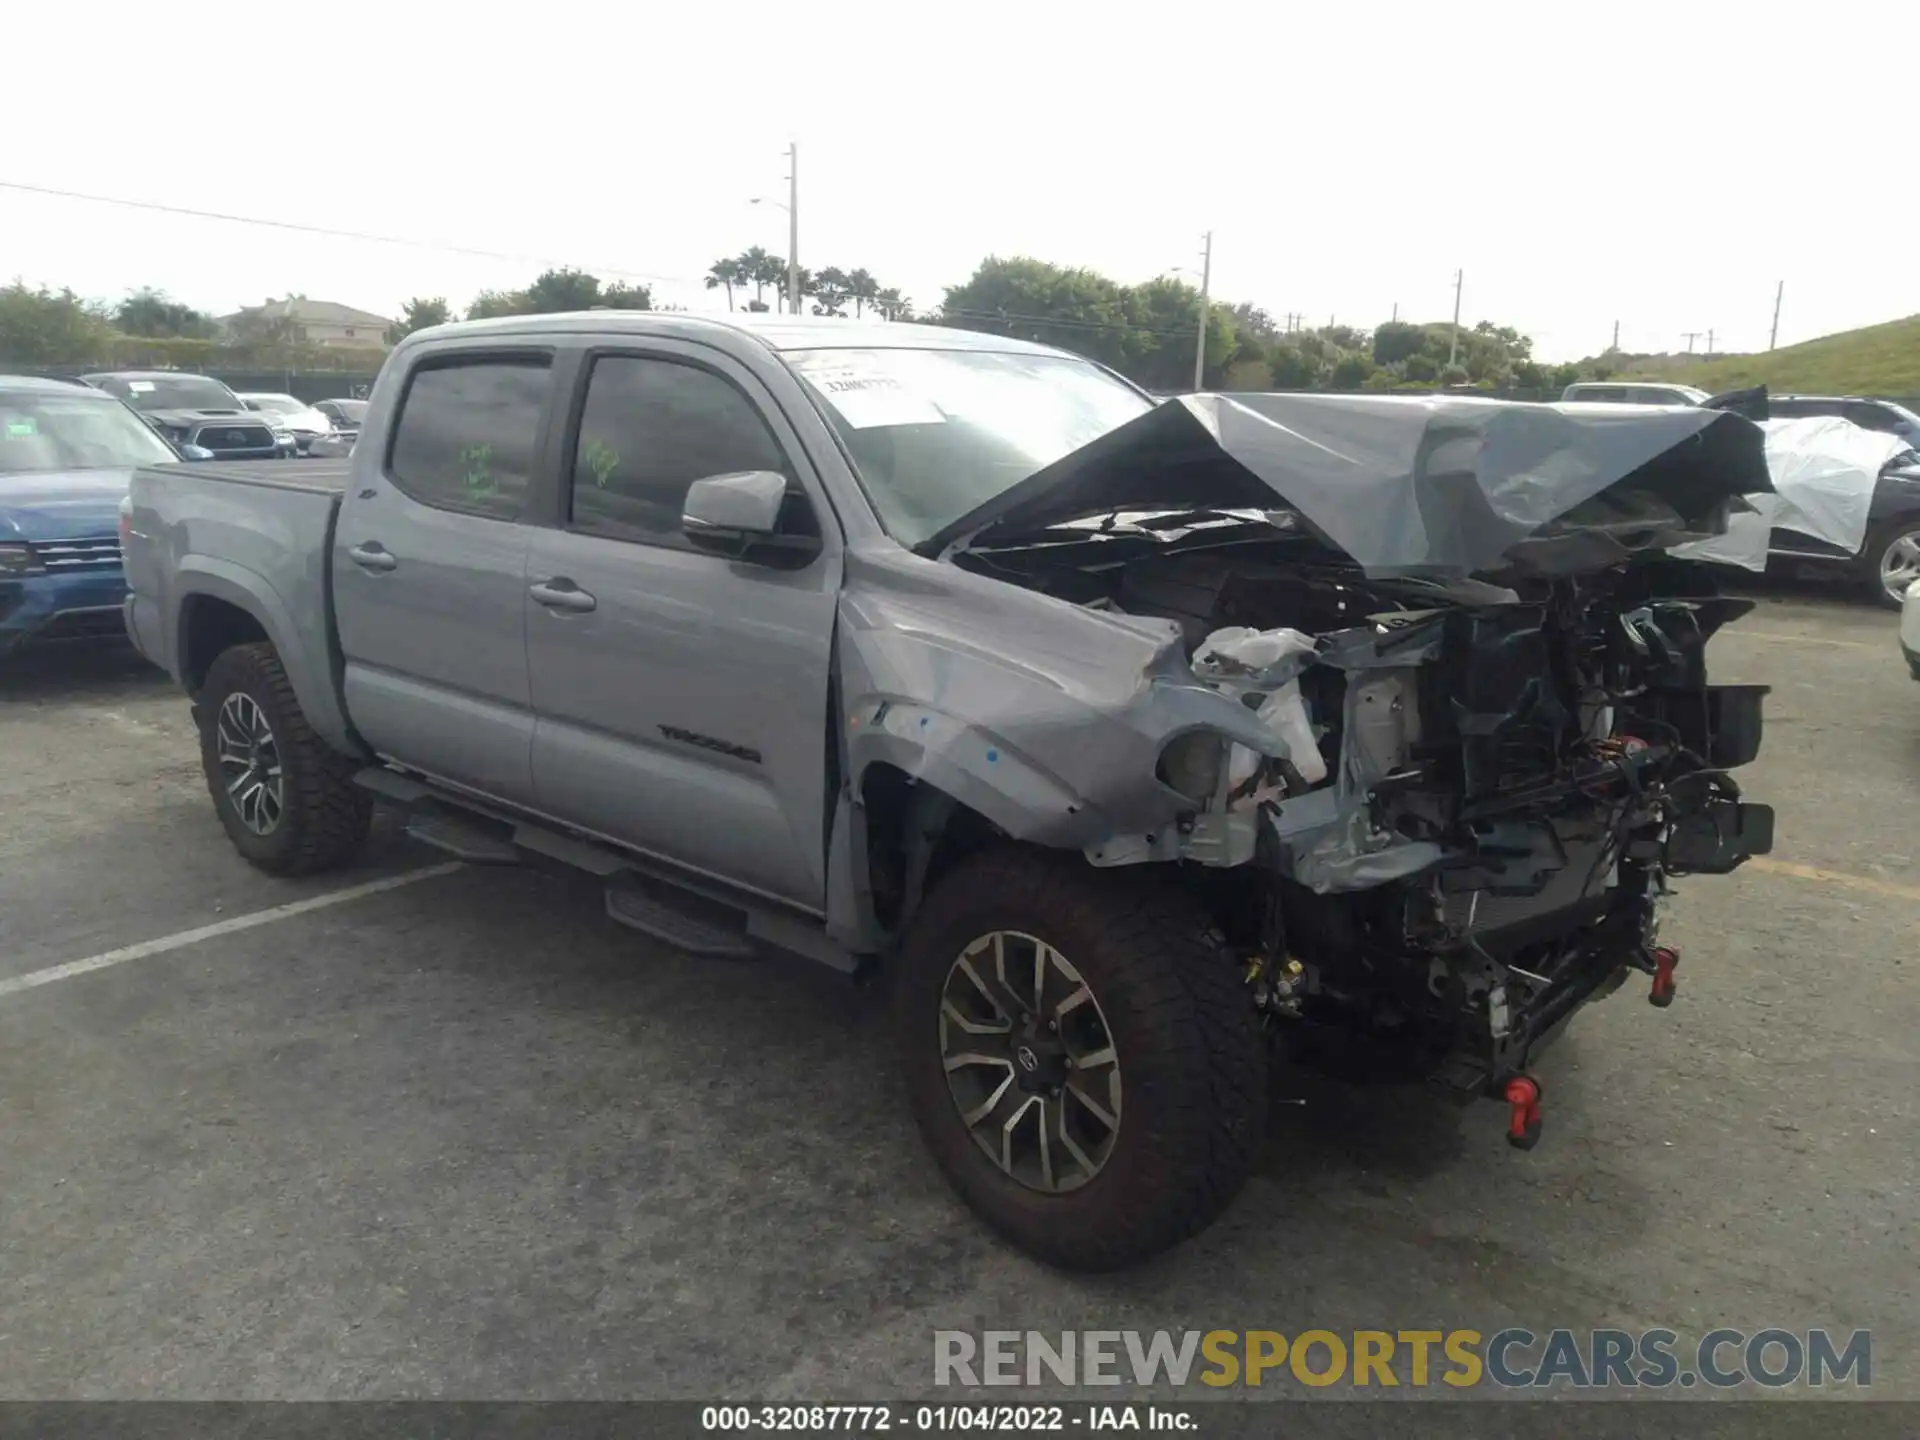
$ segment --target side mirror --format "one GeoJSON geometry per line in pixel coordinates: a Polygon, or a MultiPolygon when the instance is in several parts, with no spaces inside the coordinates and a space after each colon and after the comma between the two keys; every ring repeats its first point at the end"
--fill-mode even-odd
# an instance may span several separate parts
{"type": "Polygon", "coordinates": [[[773,471],[752,471],[707,477],[692,483],[683,502],[682,531],[695,548],[783,568],[799,568],[820,552],[821,541],[804,497],[790,498],[787,478],[773,471]],[[804,522],[795,513],[795,501],[804,514],[804,522]]]}
{"type": "Polygon", "coordinates": [[[215,459],[215,453],[211,450],[195,444],[180,444],[178,448],[184,461],[210,461],[215,459]]]}

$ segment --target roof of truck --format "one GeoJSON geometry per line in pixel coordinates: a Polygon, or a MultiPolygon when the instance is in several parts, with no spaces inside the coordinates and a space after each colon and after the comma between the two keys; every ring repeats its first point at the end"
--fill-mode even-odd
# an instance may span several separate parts
{"type": "Polygon", "coordinates": [[[526,334],[582,331],[696,335],[703,331],[730,330],[751,335],[775,351],[833,348],[941,349],[1058,355],[1068,352],[1010,337],[913,322],[882,322],[833,317],[800,317],[752,314],[700,315],[669,311],[594,310],[506,317],[457,323],[416,332],[419,337],[458,333],[526,334]]]}
{"type": "Polygon", "coordinates": [[[0,374],[0,390],[12,392],[82,394],[112,400],[112,397],[74,380],[31,376],[0,374]]]}

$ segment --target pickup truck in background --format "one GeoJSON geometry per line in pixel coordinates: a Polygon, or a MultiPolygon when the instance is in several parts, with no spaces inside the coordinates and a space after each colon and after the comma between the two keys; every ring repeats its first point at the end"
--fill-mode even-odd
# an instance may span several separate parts
{"type": "Polygon", "coordinates": [[[1505,1101],[1511,1143],[1533,1145],[1543,1110],[1530,1062],[1584,1004],[1641,972],[1657,1005],[1673,1000],[1676,956],[1656,935],[1670,876],[1727,872],[1770,845],[1771,811],[1743,800],[1730,772],[1758,751],[1763,687],[1708,685],[1704,645],[1746,607],[1665,549],[1717,529],[1738,496],[1769,489],[1758,427],[1735,414],[1403,397],[1185,396],[1160,404],[1090,361],[1015,340],[918,325],[599,312],[501,319],[418,331],[391,353],[348,461],[142,469],[126,506],[130,634],[193,698],[210,797],[234,846],[260,869],[291,875],[348,863],[378,801],[404,809],[418,838],[475,864],[559,860],[603,879],[610,918],[699,955],[745,956],[770,947],[890,980],[911,1108],[929,1149],[965,1201],[1015,1243],[1058,1265],[1101,1270],[1140,1260],[1209,1224],[1247,1176],[1264,1123],[1269,1051],[1505,1101]]]}
{"type": "Polygon", "coordinates": [[[80,377],[82,383],[105,391],[139,411],[171,445],[205,451],[207,459],[242,460],[293,456],[297,447],[295,435],[271,416],[256,413],[223,383],[209,376],[175,371],[94,372],[80,377]]]}

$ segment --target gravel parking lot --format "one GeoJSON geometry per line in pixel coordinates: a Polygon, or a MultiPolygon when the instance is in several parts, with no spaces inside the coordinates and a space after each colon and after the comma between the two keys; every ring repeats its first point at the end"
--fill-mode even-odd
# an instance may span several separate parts
{"type": "Polygon", "coordinates": [[[530,873],[452,868],[385,830],[354,873],[281,883],[250,872],[227,844],[205,795],[186,706],[160,676],[123,654],[44,658],[0,670],[0,1296],[0,1395],[25,1397],[867,1397],[929,1394],[935,1328],[1384,1328],[1828,1326],[1874,1330],[1874,1393],[1920,1399],[1915,1204],[1920,887],[1911,811],[1920,769],[1920,701],[1885,613],[1799,592],[1772,596],[1711,648],[1715,680],[1772,683],[1768,742],[1742,782],[1780,811],[1777,853],[1728,879],[1686,882],[1668,931],[1684,953],[1679,1004],[1655,1011],[1639,981],[1586,1013],[1544,1065],[1548,1133],[1530,1155],[1503,1144],[1504,1111],[1280,1076],[1278,1121],[1258,1178],[1208,1235],[1137,1272],[1093,1281],[1052,1274],[997,1244],[963,1211],[924,1157],[904,1107],[881,999],[823,970],[692,960],[607,923],[592,887],[530,873]]]}

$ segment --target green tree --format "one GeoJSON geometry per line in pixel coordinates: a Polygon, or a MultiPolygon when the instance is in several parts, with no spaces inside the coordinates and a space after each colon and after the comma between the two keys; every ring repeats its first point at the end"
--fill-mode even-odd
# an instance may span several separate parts
{"type": "Polygon", "coordinates": [[[644,285],[630,285],[620,282],[615,282],[606,286],[602,292],[598,304],[608,309],[642,311],[655,309],[650,288],[644,285]]]}
{"type": "Polygon", "coordinates": [[[1224,392],[1258,392],[1271,390],[1273,386],[1273,372],[1268,362],[1257,354],[1243,351],[1225,367],[1220,386],[1224,392]]]}
{"type": "Polygon", "coordinates": [[[1373,373],[1375,368],[1370,358],[1364,354],[1349,353],[1335,363],[1328,377],[1329,386],[1334,390],[1349,391],[1362,388],[1373,373]]]}
{"type": "Polygon", "coordinates": [[[93,362],[105,358],[110,340],[110,328],[103,314],[67,288],[56,292],[43,287],[27,287],[20,279],[0,290],[0,361],[26,365],[93,362]]]}
{"type": "Polygon", "coordinates": [[[444,297],[413,297],[404,303],[402,316],[391,325],[386,333],[387,343],[393,344],[418,330],[447,323],[453,318],[450,306],[444,297]]]}
{"type": "Polygon", "coordinates": [[[744,266],[742,259],[737,257],[715,261],[705,276],[705,285],[708,290],[725,288],[729,311],[734,309],[734,289],[736,285],[743,285],[751,279],[744,266]]]}
{"type": "Polygon", "coordinates": [[[736,260],[741,269],[742,283],[752,283],[755,288],[755,298],[765,310],[764,291],[769,284],[780,286],[785,282],[785,261],[769,254],[763,247],[755,246],[742,252],[736,260]]]}
{"type": "Polygon", "coordinates": [[[1391,321],[1377,327],[1373,334],[1372,353],[1375,365],[1388,366],[1402,364],[1422,351],[1428,340],[1426,327],[1405,322],[1391,321]]]}
{"type": "Polygon", "coordinates": [[[814,276],[814,287],[812,293],[816,298],[815,313],[838,316],[844,313],[843,307],[852,294],[849,276],[837,267],[825,267],[814,276]]]}
{"type": "Polygon", "coordinates": [[[877,280],[869,271],[862,268],[848,272],[848,293],[854,304],[856,318],[861,318],[864,306],[877,301],[881,292],[877,280]]]}
{"type": "Polygon", "coordinates": [[[1126,336],[1130,328],[1125,288],[1091,270],[1063,268],[1027,257],[988,257],[965,283],[946,289],[939,322],[1060,346],[1082,353],[1128,373],[1126,336]]]}
{"type": "Polygon", "coordinates": [[[913,319],[913,307],[902,296],[898,288],[889,287],[878,290],[872,298],[873,307],[889,322],[913,319]]]}
{"type": "Polygon", "coordinates": [[[209,316],[169,297],[163,292],[150,287],[142,287],[123,298],[114,310],[114,324],[122,333],[149,338],[175,338],[212,339],[217,333],[217,327],[209,316]]]}
{"type": "Polygon", "coordinates": [[[465,318],[469,320],[495,318],[525,313],[526,296],[524,291],[504,291],[488,289],[478,293],[465,311],[465,318]]]}
{"type": "Polygon", "coordinates": [[[589,310],[602,303],[601,284],[598,278],[578,269],[565,267],[548,270],[537,276],[524,293],[524,313],[562,313],[589,310]]]}

